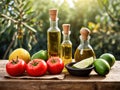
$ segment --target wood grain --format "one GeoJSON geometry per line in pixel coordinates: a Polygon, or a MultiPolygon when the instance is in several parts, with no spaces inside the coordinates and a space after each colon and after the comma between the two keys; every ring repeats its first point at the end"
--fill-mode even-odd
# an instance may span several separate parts
{"type": "Polygon", "coordinates": [[[63,80],[38,80],[40,79],[36,80],[32,79],[33,80],[29,79],[12,79],[4,78],[5,74],[6,76],[5,66],[7,62],[7,60],[0,60],[0,90],[119,90],[120,88],[120,61],[116,61],[115,65],[112,67],[110,72],[106,77],[100,76],[98,76],[93,70],[91,73],[89,77],[80,77],[72,76],[68,74],[63,80]]]}

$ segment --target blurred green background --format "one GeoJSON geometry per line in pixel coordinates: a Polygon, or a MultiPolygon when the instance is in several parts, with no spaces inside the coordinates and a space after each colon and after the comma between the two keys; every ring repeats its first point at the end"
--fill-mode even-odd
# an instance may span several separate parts
{"type": "Polygon", "coordinates": [[[0,3],[0,59],[8,59],[9,54],[15,49],[21,47],[25,48],[29,51],[31,55],[36,52],[42,49],[47,49],[47,38],[46,33],[50,25],[49,24],[49,12],[48,14],[49,9],[53,8],[57,8],[58,10],[59,23],[58,25],[62,32],[62,24],[67,23],[71,24],[71,40],[73,44],[73,54],[80,43],[79,36],[79,31],[82,27],[86,27],[90,29],[91,31],[91,36],[90,43],[92,46],[95,52],[97,57],[106,52],[111,53],[115,56],[117,60],[120,60],[120,1],[118,0],[1,0],[0,3]]]}

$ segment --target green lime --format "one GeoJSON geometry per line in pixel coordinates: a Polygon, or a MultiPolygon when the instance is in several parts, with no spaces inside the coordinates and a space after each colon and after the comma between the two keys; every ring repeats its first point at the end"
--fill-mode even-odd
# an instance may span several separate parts
{"type": "Polygon", "coordinates": [[[114,56],[112,54],[108,53],[105,53],[101,55],[100,58],[105,59],[109,64],[111,68],[114,64],[116,60],[114,56]]]}
{"type": "Polygon", "coordinates": [[[80,69],[86,68],[92,65],[94,61],[93,57],[89,57],[91,58],[87,58],[76,63],[71,67],[77,68],[81,68],[80,69]]]}
{"type": "Polygon", "coordinates": [[[104,76],[109,73],[110,69],[110,66],[106,60],[99,58],[101,59],[96,59],[94,63],[94,68],[97,74],[98,73],[100,75],[104,76]]]}
{"type": "Polygon", "coordinates": [[[48,55],[46,50],[41,50],[32,55],[31,60],[36,59],[42,59],[46,61],[48,59],[48,55]]]}

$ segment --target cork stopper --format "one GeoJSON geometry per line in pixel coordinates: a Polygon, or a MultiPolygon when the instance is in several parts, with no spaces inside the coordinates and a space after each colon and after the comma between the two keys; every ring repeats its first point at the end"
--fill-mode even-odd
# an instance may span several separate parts
{"type": "Polygon", "coordinates": [[[83,40],[87,40],[90,33],[90,30],[87,28],[81,28],[80,33],[82,37],[83,40]]]}
{"type": "Polygon", "coordinates": [[[50,9],[49,12],[50,17],[52,21],[55,21],[57,18],[58,10],[56,9],[50,9]]]}
{"type": "Polygon", "coordinates": [[[69,34],[70,26],[70,24],[64,24],[62,25],[64,33],[65,34],[69,34]]]}

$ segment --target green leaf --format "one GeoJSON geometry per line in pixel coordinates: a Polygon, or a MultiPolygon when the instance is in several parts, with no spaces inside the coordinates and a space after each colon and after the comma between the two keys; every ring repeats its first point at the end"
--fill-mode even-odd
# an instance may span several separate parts
{"type": "Polygon", "coordinates": [[[100,0],[104,2],[103,3],[104,5],[108,5],[109,1],[107,0],[100,0]]]}
{"type": "Polygon", "coordinates": [[[7,4],[12,0],[6,0],[7,4]]]}
{"type": "Polygon", "coordinates": [[[97,0],[100,7],[100,8],[104,8],[102,2],[102,0],[97,0]]]}
{"type": "Polygon", "coordinates": [[[19,5],[21,2],[21,0],[15,0],[15,2],[19,5]]]}
{"type": "Polygon", "coordinates": [[[18,13],[20,11],[18,7],[14,6],[13,5],[15,11],[16,10],[18,13]]]}
{"type": "Polygon", "coordinates": [[[25,23],[23,23],[23,25],[32,31],[36,33],[36,30],[25,23]]]}
{"type": "Polygon", "coordinates": [[[30,1],[26,1],[28,2],[23,6],[23,10],[24,10],[29,7],[31,6],[29,6],[31,2],[30,1]]]}

